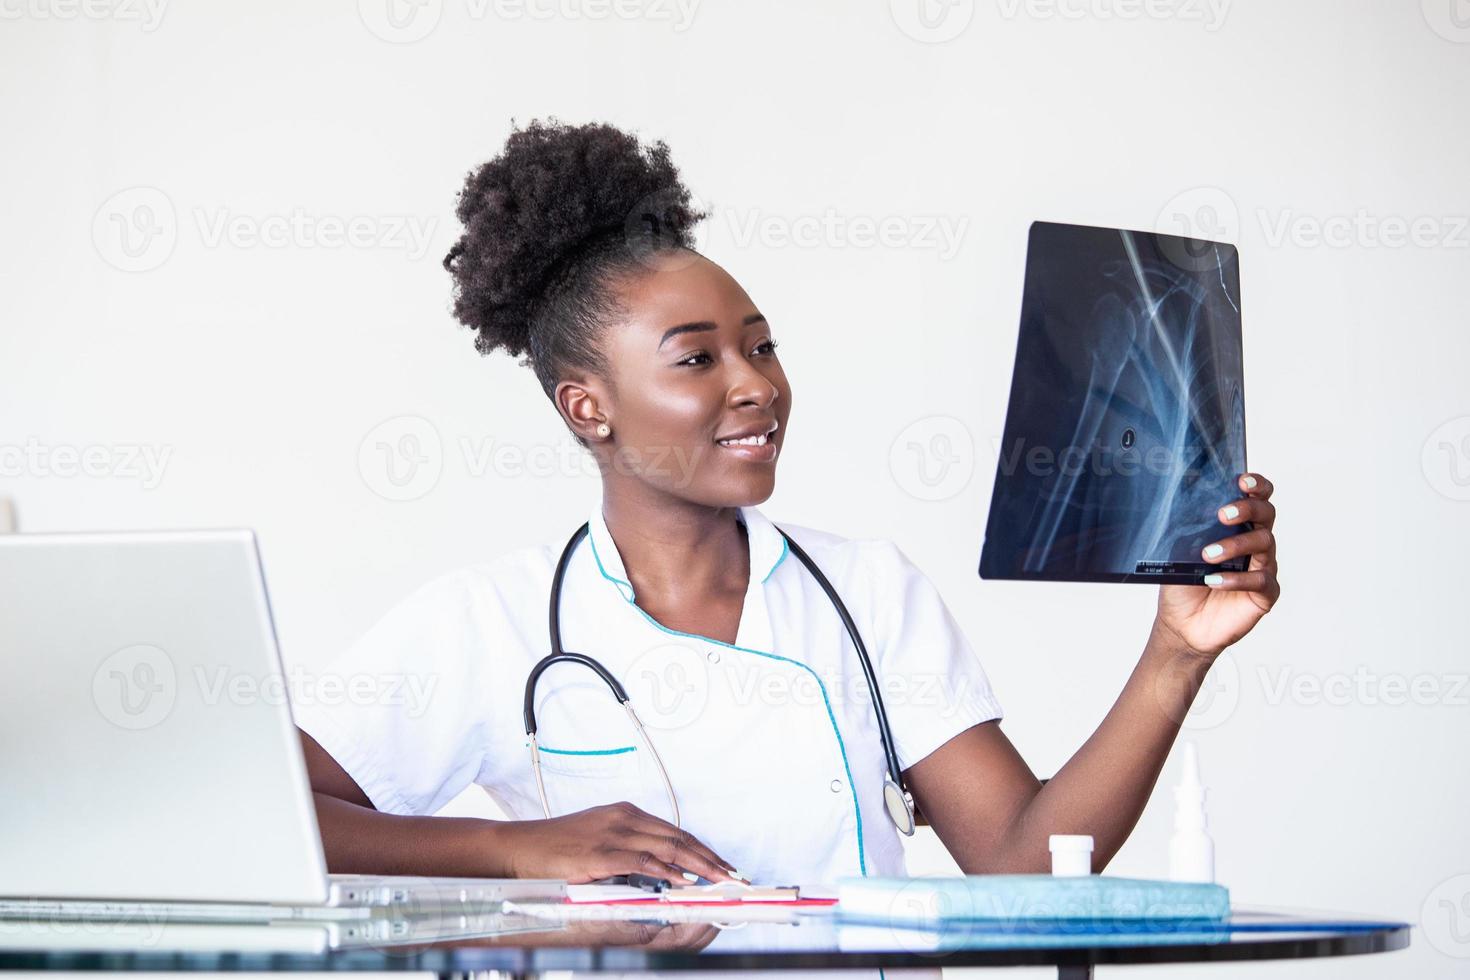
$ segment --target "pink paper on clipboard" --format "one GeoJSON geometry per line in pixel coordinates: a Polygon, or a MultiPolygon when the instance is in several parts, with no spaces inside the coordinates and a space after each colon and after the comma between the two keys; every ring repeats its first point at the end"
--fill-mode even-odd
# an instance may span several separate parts
{"type": "Polygon", "coordinates": [[[609,884],[567,885],[567,904],[653,905],[726,906],[773,905],[793,907],[830,906],[836,904],[837,898],[829,896],[802,897],[797,887],[750,886],[723,884],[677,886],[660,892],[649,891],[629,885],[609,884]]]}

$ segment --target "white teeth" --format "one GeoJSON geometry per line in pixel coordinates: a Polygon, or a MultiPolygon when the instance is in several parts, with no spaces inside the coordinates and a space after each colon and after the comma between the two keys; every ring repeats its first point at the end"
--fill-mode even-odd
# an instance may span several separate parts
{"type": "Polygon", "coordinates": [[[741,445],[760,446],[766,444],[768,437],[763,435],[733,440],[719,440],[719,444],[726,446],[741,445]]]}

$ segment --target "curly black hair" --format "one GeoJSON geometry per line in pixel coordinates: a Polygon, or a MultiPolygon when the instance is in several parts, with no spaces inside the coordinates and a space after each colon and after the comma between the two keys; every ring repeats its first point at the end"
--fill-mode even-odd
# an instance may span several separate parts
{"type": "Polygon", "coordinates": [[[658,250],[674,248],[694,249],[693,229],[708,213],[695,209],[662,140],[643,146],[633,135],[606,124],[567,125],[553,118],[513,130],[500,154],[467,174],[455,211],[465,230],[442,261],[454,282],[454,317],[477,333],[475,347],[484,356],[501,349],[531,365],[549,398],[568,367],[607,373],[599,342],[602,330],[618,311],[610,284],[616,276],[634,270],[658,250]]]}

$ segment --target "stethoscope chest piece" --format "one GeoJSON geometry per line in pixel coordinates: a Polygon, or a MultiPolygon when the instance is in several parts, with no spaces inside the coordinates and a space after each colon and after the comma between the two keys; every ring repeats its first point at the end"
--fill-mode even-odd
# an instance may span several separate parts
{"type": "Polygon", "coordinates": [[[904,835],[912,837],[915,832],[915,820],[912,797],[893,781],[891,777],[885,777],[883,789],[885,806],[890,817],[896,828],[904,835]]]}

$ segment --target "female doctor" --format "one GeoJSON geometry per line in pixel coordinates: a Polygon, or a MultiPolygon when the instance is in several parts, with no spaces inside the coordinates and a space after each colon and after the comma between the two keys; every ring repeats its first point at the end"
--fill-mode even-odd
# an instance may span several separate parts
{"type": "Polygon", "coordinates": [[[629,872],[775,883],[831,882],[845,875],[904,874],[900,829],[884,790],[896,757],[901,783],[965,873],[1046,871],[1049,833],[1092,834],[1095,870],[1105,867],[1137,822],[1185,715],[1215,657],[1252,629],[1279,597],[1271,483],[1259,474],[1239,474],[1240,497],[1219,511],[1220,525],[1255,525],[1203,550],[1208,563],[1249,556],[1248,571],[1218,573],[1204,586],[1163,585],[1142,656],[1099,728],[1044,785],[1000,730],[1001,711],[978,660],[930,581],[892,544],[773,523],[755,506],[772,495],[794,395],[776,352],[776,328],[725,269],[692,249],[697,214],[666,149],[605,125],[569,126],[552,121],[513,131],[501,154],[468,175],[456,209],[465,231],[443,262],[455,282],[455,316],[475,331],[478,351],[523,355],[565,423],[600,466],[603,492],[582,538],[516,552],[436,578],[395,607],[336,662],[344,678],[406,676],[428,697],[416,703],[304,705],[296,710],[331,871],[588,880],[629,872]],[[848,609],[876,673],[891,737],[890,753],[856,650],[823,586],[793,553],[793,543],[816,564],[848,609]],[[510,817],[504,821],[430,816],[468,785],[480,784],[510,817]],[[548,595],[565,552],[559,612],[561,648],[593,659],[557,661],[526,684],[549,650],[548,595]],[[627,711],[613,692],[620,683],[631,700],[627,711]]]}

